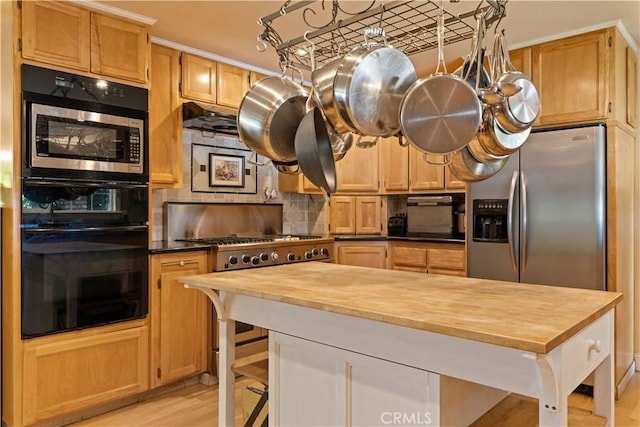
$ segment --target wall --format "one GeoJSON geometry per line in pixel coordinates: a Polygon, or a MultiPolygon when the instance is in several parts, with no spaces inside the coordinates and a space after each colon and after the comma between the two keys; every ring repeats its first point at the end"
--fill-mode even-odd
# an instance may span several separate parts
{"type": "Polygon", "coordinates": [[[322,234],[324,229],[324,215],[323,208],[324,198],[320,196],[311,196],[288,193],[279,193],[275,199],[266,200],[265,193],[265,188],[278,189],[278,172],[270,163],[264,166],[258,166],[256,194],[191,192],[191,144],[195,143],[200,144],[233,148],[247,148],[237,138],[224,135],[216,135],[193,130],[183,130],[183,187],[179,189],[152,189],[153,217],[152,240],[163,240],[164,208],[165,202],[186,202],[184,201],[219,203],[283,203],[283,234],[322,234]]]}

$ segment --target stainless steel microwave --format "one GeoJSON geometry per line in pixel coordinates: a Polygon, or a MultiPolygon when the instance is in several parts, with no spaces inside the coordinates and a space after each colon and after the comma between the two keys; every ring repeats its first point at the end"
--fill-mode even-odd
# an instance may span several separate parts
{"type": "Polygon", "coordinates": [[[464,230],[459,228],[457,217],[460,213],[464,214],[464,195],[460,194],[452,195],[440,195],[407,197],[407,236],[416,236],[449,238],[464,237],[464,230]]]}
{"type": "Polygon", "coordinates": [[[143,182],[148,181],[147,141],[148,137],[148,93],[146,89],[124,85],[103,80],[24,65],[22,93],[24,107],[23,111],[24,157],[25,161],[23,172],[24,177],[94,179],[143,182]]]}

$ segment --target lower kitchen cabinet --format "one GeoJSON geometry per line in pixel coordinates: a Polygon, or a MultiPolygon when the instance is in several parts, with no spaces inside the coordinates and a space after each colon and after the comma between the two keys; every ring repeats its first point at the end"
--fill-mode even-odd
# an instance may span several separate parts
{"type": "Polygon", "coordinates": [[[52,418],[61,416],[96,405],[144,392],[149,389],[148,352],[148,328],[144,319],[135,321],[27,340],[24,345],[23,388],[23,424],[28,425],[52,418]]]}
{"type": "Polygon", "coordinates": [[[466,256],[464,244],[421,242],[392,242],[390,249],[390,255],[389,268],[398,270],[411,271],[435,274],[443,274],[457,276],[466,276],[466,256]]]}
{"type": "Polygon", "coordinates": [[[384,228],[383,219],[383,211],[386,211],[386,206],[383,200],[380,196],[335,196],[330,199],[328,209],[329,215],[328,222],[329,226],[328,229],[331,234],[381,234],[384,228]]]}
{"type": "Polygon", "coordinates": [[[383,241],[375,241],[371,242],[361,241],[351,242],[339,241],[334,243],[334,251],[336,254],[336,263],[340,264],[366,267],[381,268],[387,268],[387,242],[383,241]]]}
{"type": "Polygon", "coordinates": [[[207,251],[188,251],[153,255],[151,259],[150,311],[151,321],[151,359],[150,367],[152,388],[173,382],[205,371],[207,363],[208,325],[209,301],[204,293],[186,288],[176,279],[183,276],[206,273],[207,267],[207,251]]]}

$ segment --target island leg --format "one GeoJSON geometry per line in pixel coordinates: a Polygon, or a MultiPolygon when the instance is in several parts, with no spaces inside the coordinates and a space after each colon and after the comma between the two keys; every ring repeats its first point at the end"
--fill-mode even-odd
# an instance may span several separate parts
{"type": "Polygon", "coordinates": [[[218,426],[223,427],[234,426],[235,420],[235,376],[232,367],[235,362],[235,321],[230,319],[219,320],[219,365],[218,369],[219,379],[219,404],[218,413],[219,421],[218,426]]]}
{"type": "MultiPolygon", "coordinates": [[[[594,414],[599,416],[606,417],[607,421],[606,426],[611,426],[615,425],[615,420],[614,399],[615,393],[614,389],[615,385],[614,378],[614,354],[612,349],[605,358],[596,368],[594,372],[594,414]]],[[[609,343],[608,348],[615,349],[613,311],[611,309],[605,316],[609,316],[609,330],[607,335],[609,343]]],[[[599,352],[601,347],[600,343],[596,341],[592,346],[593,351],[599,352]]]]}

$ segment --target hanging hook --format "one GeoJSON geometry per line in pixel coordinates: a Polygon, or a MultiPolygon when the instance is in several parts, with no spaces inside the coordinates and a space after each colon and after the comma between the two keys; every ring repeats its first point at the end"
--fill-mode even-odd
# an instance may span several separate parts
{"type": "Polygon", "coordinates": [[[266,51],[268,46],[266,42],[263,40],[261,35],[258,35],[257,38],[258,45],[257,43],[256,48],[259,52],[264,52],[266,51]]]}

